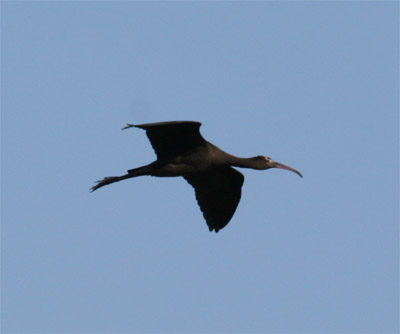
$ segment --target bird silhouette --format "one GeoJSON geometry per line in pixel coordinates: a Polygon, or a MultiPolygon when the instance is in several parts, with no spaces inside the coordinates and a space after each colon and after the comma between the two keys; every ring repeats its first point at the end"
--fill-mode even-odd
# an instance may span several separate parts
{"type": "Polygon", "coordinates": [[[106,185],[130,178],[146,175],[161,177],[174,177],[181,176],[194,188],[196,198],[210,231],[217,232],[226,226],[233,216],[241,197],[241,190],[244,180],[244,176],[231,166],[243,168],[249,168],[260,170],[275,168],[285,169],[296,173],[301,177],[301,173],[290,167],[274,161],[270,158],[262,155],[249,158],[239,158],[225,152],[203,138],[199,130],[201,123],[193,121],[173,121],[169,122],[150,123],[138,125],[128,124],[123,129],[134,127],[144,129],[157,156],[157,160],[147,165],[129,170],[127,174],[120,176],[105,177],[92,187],[90,191],[94,191],[106,185]]]}

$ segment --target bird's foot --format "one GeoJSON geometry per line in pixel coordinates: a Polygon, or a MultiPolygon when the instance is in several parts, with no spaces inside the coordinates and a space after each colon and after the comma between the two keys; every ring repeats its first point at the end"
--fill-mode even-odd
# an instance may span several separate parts
{"type": "Polygon", "coordinates": [[[119,180],[119,177],[106,177],[101,180],[96,181],[97,184],[91,188],[91,192],[92,192],[104,186],[119,180]]]}

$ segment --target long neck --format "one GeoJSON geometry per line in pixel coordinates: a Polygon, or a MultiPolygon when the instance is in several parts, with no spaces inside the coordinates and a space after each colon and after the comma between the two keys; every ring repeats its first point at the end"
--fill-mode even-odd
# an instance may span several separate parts
{"type": "Polygon", "coordinates": [[[257,169],[257,167],[256,162],[254,158],[242,158],[230,155],[229,156],[229,164],[236,167],[244,168],[248,168],[257,169]]]}
{"type": "Polygon", "coordinates": [[[222,150],[214,145],[210,143],[208,143],[209,147],[212,151],[215,158],[215,163],[217,164],[235,166],[233,167],[247,168],[258,169],[257,162],[255,158],[254,157],[250,158],[242,158],[234,156],[222,150]]]}

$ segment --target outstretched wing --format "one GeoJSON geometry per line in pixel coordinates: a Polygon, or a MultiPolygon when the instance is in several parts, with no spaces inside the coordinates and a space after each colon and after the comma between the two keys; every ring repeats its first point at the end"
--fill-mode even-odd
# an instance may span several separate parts
{"type": "Polygon", "coordinates": [[[210,231],[214,230],[217,232],[228,224],[232,217],[239,203],[241,196],[241,190],[244,180],[244,176],[238,171],[230,167],[219,167],[206,172],[184,177],[188,183],[194,186],[196,198],[210,231]]]}
{"type": "Polygon", "coordinates": [[[201,135],[199,129],[202,123],[190,121],[174,121],[170,122],[166,122],[152,123],[137,125],[128,124],[124,129],[131,127],[135,127],[144,129],[159,160],[162,159],[169,159],[186,153],[198,147],[206,144],[206,142],[201,135]]]}

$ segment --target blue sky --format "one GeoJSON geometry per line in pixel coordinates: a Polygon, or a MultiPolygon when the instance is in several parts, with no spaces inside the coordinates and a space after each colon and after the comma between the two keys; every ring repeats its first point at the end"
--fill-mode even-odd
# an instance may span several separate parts
{"type": "Polygon", "coordinates": [[[399,292],[399,128],[399,4],[393,1],[267,2],[89,2],[3,1],[1,26],[2,140],[2,247],[2,331],[7,333],[172,332],[354,333],[365,332],[383,333],[398,332],[399,292]],[[217,234],[209,232],[196,202],[192,188],[181,178],[135,178],[89,193],[94,181],[154,161],[155,155],[142,129],[119,130],[127,123],[136,124],[169,120],[198,120],[204,137],[229,153],[245,157],[262,154],[300,170],[305,178],[280,170],[257,171],[241,170],[245,175],[242,200],[231,223],[217,234]]]}

